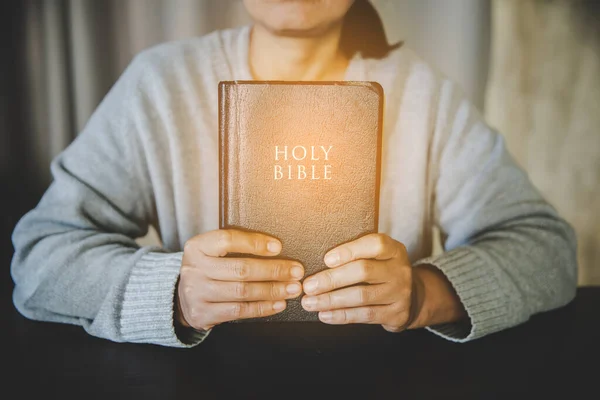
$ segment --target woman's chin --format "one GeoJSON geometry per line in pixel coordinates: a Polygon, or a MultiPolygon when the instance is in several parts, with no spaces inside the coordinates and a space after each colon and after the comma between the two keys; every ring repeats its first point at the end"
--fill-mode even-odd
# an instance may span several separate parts
{"type": "Polygon", "coordinates": [[[278,36],[285,37],[304,38],[309,38],[322,36],[326,30],[321,27],[313,28],[305,28],[289,27],[284,28],[272,29],[271,30],[272,33],[278,36]]]}
{"type": "Polygon", "coordinates": [[[310,23],[308,22],[299,24],[297,20],[296,23],[284,24],[286,23],[268,24],[261,24],[269,31],[273,34],[281,37],[312,38],[326,35],[330,31],[335,28],[338,22],[334,21],[330,23],[310,23]]]}

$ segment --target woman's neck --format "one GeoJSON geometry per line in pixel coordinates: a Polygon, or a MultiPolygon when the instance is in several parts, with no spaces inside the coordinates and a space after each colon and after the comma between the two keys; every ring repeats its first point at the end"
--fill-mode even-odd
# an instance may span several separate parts
{"type": "Polygon", "coordinates": [[[275,35],[256,23],[251,29],[250,38],[249,61],[253,78],[259,80],[292,80],[296,81],[317,80],[343,80],[350,60],[339,50],[341,26],[333,28],[323,35],[318,37],[284,37],[275,35]]]}

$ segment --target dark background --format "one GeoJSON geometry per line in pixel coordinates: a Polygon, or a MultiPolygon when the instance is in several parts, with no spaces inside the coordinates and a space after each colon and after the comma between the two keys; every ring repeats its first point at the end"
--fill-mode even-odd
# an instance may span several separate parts
{"type": "Polygon", "coordinates": [[[0,185],[1,189],[0,204],[0,263],[2,267],[0,274],[0,288],[2,311],[8,304],[12,305],[10,298],[13,285],[8,268],[13,252],[10,236],[15,225],[21,216],[37,204],[46,187],[32,171],[32,162],[27,150],[30,146],[26,133],[27,121],[25,91],[22,72],[25,68],[24,45],[24,7],[21,1],[0,1],[0,26],[2,30],[0,37],[0,48],[3,54],[0,64],[0,131],[1,137],[0,142],[1,152],[0,185]]]}

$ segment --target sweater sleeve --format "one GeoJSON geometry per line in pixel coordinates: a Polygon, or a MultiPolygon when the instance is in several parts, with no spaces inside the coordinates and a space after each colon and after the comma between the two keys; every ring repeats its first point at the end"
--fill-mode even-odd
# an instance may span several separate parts
{"type": "Polygon", "coordinates": [[[174,292],[178,278],[182,254],[154,246],[139,247],[134,239],[147,234],[149,224],[157,223],[153,192],[143,155],[143,144],[138,138],[139,131],[153,129],[151,100],[147,94],[150,83],[145,70],[147,62],[139,55],[127,69],[99,106],[84,129],[72,144],[54,159],[51,165],[53,181],[37,206],[19,221],[12,235],[15,251],[11,266],[11,272],[15,285],[13,301],[20,313],[31,319],[81,325],[91,335],[119,342],[135,342],[187,348],[200,343],[207,333],[176,334],[173,319],[174,292]]]}
{"type": "Polygon", "coordinates": [[[463,96],[453,83],[444,80],[441,89],[431,150],[430,171],[433,190],[433,213],[435,222],[441,230],[445,253],[420,261],[415,264],[432,264],[441,270],[453,286],[469,317],[467,322],[428,327],[433,332],[452,341],[465,342],[523,323],[535,314],[565,305],[574,298],[577,282],[576,241],[573,230],[540,195],[529,180],[525,172],[517,166],[507,151],[503,138],[486,125],[477,111],[463,96]]]}

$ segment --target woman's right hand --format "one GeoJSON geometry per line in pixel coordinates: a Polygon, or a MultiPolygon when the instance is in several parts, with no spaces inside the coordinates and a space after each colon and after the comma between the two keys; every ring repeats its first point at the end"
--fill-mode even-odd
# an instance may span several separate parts
{"type": "Polygon", "coordinates": [[[304,268],[298,261],[279,259],[235,258],[223,257],[230,252],[252,254],[262,256],[275,256],[281,252],[281,241],[264,234],[247,232],[234,229],[219,229],[196,236],[185,243],[179,282],[175,298],[176,304],[175,319],[180,325],[200,330],[207,330],[221,323],[239,319],[269,316],[283,311],[286,306],[285,300],[297,297],[301,294],[302,287],[299,281],[304,275],[304,268]]]}

